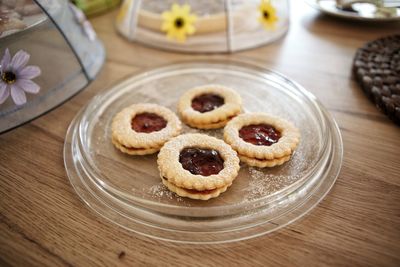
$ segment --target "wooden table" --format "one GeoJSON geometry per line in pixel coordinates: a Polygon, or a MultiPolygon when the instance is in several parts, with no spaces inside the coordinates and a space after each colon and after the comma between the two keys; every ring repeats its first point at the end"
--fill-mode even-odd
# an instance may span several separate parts
{"type": "Polygon", "coordinates": [[[92,19],[95,28],[107,48],[107,61],[97,79],[86,89],[67,103],[44,116],[17,129],[0,136],[0,265],[38,266],[147,265],[234,266],[238,265],[311,266],[331,265],[368,266],[400,266],[400,129],[385,117],[363,94],[351,76],[351,62],[356,49],[368,41],[400,30],[400,24],[375,25],[340,20],[320,15],[300,1],[293,1],[291,28],[286,37],[270,45],[253,50],[222,56],[226,58],[251,59],[260,64],[277,70],[297,81],[317,96],[335,117],[342,131],[345,151],[341,174],[329,195],[307,216],[293,224],[273,234],[242,242],[225,245],[191,246],[176,245],[149,239],[125,230],[97,216],[87,208],[75,193],[68,180],[63,165],[63,143],[68,125],[79,109],[94,95],[141,70],[180,60],[191,60],[198,56],[163,52],[128,42],[116,33],[113,24],[116,11],[92,19]]]}

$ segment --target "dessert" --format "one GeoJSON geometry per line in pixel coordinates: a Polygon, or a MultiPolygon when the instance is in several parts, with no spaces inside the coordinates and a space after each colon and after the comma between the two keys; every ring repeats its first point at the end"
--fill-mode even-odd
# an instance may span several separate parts
{"type": "Polygon", "coordinates": [[[112,123],[112,142],[116,148],[125,153],[132,155],[143,155],[155,153],[170,139],[178,135],[181,130],[181,124],[177,116],[170,110],[164,107],[154,104],[134,104],[124,109],[115,116],[112,123]]]}
{"type": "Polygon", "coordinates": [[[195,199],[206,200],[217,197],[222,193],[226,191],[238,174],[240,161],[235,151],[228,145],[221,140],[216,138],[201,134],[185,134],[174,138],[167,142],[161,149],[159,153],[157,162],[163,184],[170,190],[180,196],[195,199]]]}
{"type": "Polygon", "coordinates": [[[230,121],[226,126],[224,130],[224,140],[237,152],[240,159],[249,165],[262,168],[267,167],[273,167],[284,163],[289,160],[291,156],[298,144],[300,139],[300,132],[293,124],[285,120],[263,113],[251,113],[240,115],[230,121]]]}
{"type": "Polygon", "coordinates": [[[184,93],[181,97],[178,104],[178,111],[183,121],[191,127],[202,129],[212,129],[224,127],[228,121],[239,114],[242,110],[242,101],[240,96],[233,90],[227,87],[219,85],[206,85],[191,89],[184,93]]]}

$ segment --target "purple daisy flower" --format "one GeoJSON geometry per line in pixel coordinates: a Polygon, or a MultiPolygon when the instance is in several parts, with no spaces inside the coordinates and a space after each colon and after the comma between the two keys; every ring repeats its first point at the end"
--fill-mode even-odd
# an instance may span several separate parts
{"type": "Polygon", "coordinates": [[[22,105],[26,103],[26,97],[25,93],[37,94],[41,87],[31,80],[41,74],[41,69],[37,66],[26,66],[29,60],[30,56],[26,51],[20,50],[16,53],[12,59],[10,53],[7,48],[0,63],[0,104],[4,103],[10,94],[13,100],[16,105],[22,105]]]}

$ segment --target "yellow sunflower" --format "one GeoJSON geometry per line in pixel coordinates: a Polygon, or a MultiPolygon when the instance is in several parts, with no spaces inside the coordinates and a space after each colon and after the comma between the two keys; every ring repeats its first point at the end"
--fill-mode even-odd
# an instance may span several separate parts
{"type": "Polygon", "coordinates": [[[180,42],[184,42],[186,40],[186,36],[194,34],[196,29],[195,30],[194,24],[197,19],[196,15],[190,13],[190,6],[187,4],[181,6],[177,4],[173,4],[171,10],[162,13],[163,22],[161,28],[161,30],[167,33],[167,37],[171,39],[175,39],[180,42]]]}
{"type": "Polygon", "coordinates": [[[260,15],[259,20],[263,25],[265,29],[275,29],[275,25],[278,20],[278,18],[276,15],[276,10],[274,6],[272,5],[270,0],[262,0],[259,6],[260,15]]]}

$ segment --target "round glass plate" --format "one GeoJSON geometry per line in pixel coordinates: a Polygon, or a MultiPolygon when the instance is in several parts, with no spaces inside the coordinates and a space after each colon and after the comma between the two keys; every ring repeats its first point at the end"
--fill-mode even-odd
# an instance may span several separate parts
{"type": "Polygon", "coordinates": [[[375,5],[367,3],[354,3],[351,10],[345,10],[338,7],[336,0],[305,0],[306,3],[318,10],[324,13],[335,16],[345,18],[357,20],[368,21],[380,22],[389,21],[400,21],[400,4],[394,5],[390,8],[391,12],[387,10],[378,11],[375,5]]]}
{"type": "MultiPolygon", "coordinates": [[[[111,89],[96,96],[75,118],[68,129],[64,149],[65,166],[71,183],[78,194],[86,204],[99,214],[122,227],[147,236],[170,241],[192,243],[217,243],[241,240],[261,235],[278,229],[299,218],[313,208],[328,192],[334,183],[341,167],[343,147],[340,132],[335,122],[314,96],[294,82],[275,72],[248,63],[227,61],[200,61],[191,63],[182,63],[156,69],[134,76],[111,89]],[[156,162],[157,155],[143,156],[129,156],[114,148],[111,142],[111,123],[115,114],[130,104],[146,102],[160,104],[175,111],[179,97],[188,89],[197,86],[211,83],[224,85],[235,89],[242,97],[245,112],[267,112],[292,121],[301,131],[302,139],[298,148],[290,161],[279,167],[261,169],[242,165],[238,176],[231,187],[217,198],[206,201],[194,200],[180,197],[169,191],[162,185],[156,162]]],[[[200,132],[222,139],[222,129],[207,131],[194,129],[184,126],[184,132],[200,132]]]]}

